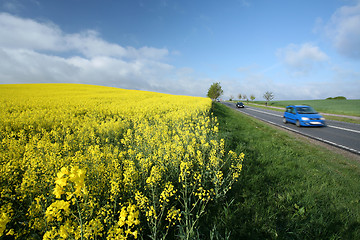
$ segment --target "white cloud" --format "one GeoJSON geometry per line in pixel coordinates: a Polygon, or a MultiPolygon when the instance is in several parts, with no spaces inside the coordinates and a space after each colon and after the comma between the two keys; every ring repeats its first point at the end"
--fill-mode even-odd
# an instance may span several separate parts
{"type": "Polygon", "coordinates": [[[128,54],[126,49],[120,45],[109,43],[105,41],[100,38],[98,32],[91,30],[87,30],[89,31],[84,31],[80,33],[65,35],[61,36],[63,44],[60,48],[67,51],[75,51],[80,53],[89,58],[97,56],[105,56],[120,57],[118,58],[124,57],[128,54]]]}
{"type": "Polygon", "coordinates": [[[98,32],[90,30],[72,34],[65,34],[57,25],[48,22],[44,23],[11,15],[7,13],[0,13],[0,83],[31,83],[58,82],[94,84],[124,88],[163,92],[167,93],[199,96],[200,85],[194,83],[194,78],[177,75],[175,67],[165,62],[169,54],[168,49],[162,49],[145,46],[140,48],[124,47],[114,43],[110,43],[102,39],[98,32]],[[72,56],[67,58],[61,55],[72,56]]]}
{"type": "Polygon", "coordinates": [[[334,46],[340,54],[350,58],[356,59],[360,59],[360,1],[357,1],[357,4],[353,6],[344,6],[338,9],[334,13],[331,18],[324,27],[323,30],[325,34],[332,42],[334,46]]]}
{"type": "Polygon", "coordinates": [[[65,41],[62,37],[62,33],[60,29],[56,26],[50,23],[39,23],[34,21],[30,19],[24,19],[5,13],[0,13],[0,46],[4,48],[21,48],[35,50],[47,50],[60,51],[64,50],[65,45],[65,41]]]}
{"type": "Polygon", "coordinates": [[[19,49],[0,49],[0,83],[33,83],[56,82],[71,82],[75,79],[72,79],[73,74],[77,71],[76,67],[70,64],[64,59],[59,57],[41,54],[38,53],[31,50],[19,49]]]}
{"type": "Polygon", "coordinates": [[[65,58],[38,53],[32,50],[18,49],[0,49],[0,83],[17,83],[70,82],[113,86],[132,89],[147,90],[153,90],[156,88],[166,92],[166,88],[161,89],[163,77],[169,76],[174,67],[162,62],[153,61],[146,59],[137,59],[133,61],[128,61],[106,56],[99,56],[90,58],[86,58],[78,56],[69,58],[65,58]]]}
{"type": "Polygon", "coordinates": [[[314,66],[320,63],[328,60],[328,56],[323,52],[316,46],[310,43],[304,43],[306,44],[299,45],[291,44],[284,48],[278,49],[276,54],[285,65],[293,72],[295,76],[300,76],[305,75],[312,71],[314,66]]]}
{"type": "Polygon", "coordinates": [[[73,34],[66,34],[56,25],[50,22],[42,23],[29,19],[24,19],[5,13],[0,13],[0,46],[4,48],[12,48],[16,49],[21,48],[37,51],[70,52],[70,51],[80,53],[89,58],[97,56],[108,56],[120,58],[142,58],[160,60],[164,58],[169,54],[167,49],[160,49],[148,47],[144,47],[137,49],[130,47],[125,48],[117,44],[107,42],[100,38],[99,33],[93,30],[89,30],[73,34]]]}

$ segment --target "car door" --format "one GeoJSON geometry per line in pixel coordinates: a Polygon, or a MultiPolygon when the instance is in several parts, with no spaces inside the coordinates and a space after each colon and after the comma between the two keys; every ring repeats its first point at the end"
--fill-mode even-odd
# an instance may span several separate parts
{"type": "Polygon", "coordinates": [[[294,108],[293,107],[289,107],[288,109],[287,107],[286,113],[286,117],[287,121],[294,123],[296,122],[296,113],[294,108]]]}

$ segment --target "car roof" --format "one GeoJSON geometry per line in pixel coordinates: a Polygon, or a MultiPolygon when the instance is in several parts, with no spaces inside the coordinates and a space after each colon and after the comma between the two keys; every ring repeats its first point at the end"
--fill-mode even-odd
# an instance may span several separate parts
{"type": "Polygon", "coordinates": [[[290,105],[285,108],[292,107],[311,107],[307,105],[290,105]]]}

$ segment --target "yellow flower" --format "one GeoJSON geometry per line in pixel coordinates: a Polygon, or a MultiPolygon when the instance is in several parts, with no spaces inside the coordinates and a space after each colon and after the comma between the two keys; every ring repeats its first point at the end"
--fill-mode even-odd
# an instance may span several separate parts
{"type": "Polygon", "coordinates": [[[171,182],[167,182],[169,183],[166,183],[164,190],[161,192],[160,197],[160,203],[168,202],[170,201],[169,198],[173,196],[176,192],[176,189],[175,191],[174,187],[171,182]]]}
{"type": "Polygon", "coordinates": [[[67,238],[69,234],[69,230],[67,226],[66,225],[62,225],[61,224],[60,229],[58,233],[60,237],[60,238],[67,239],[67,238]]]}
{"type": "Polygon", "coordinates": [[[14,229],[10,229],[6,234],[6,235],[10,235],[10,236],[15,234],[14,229]]]}
{"type": "Polygon", "coordinates": [[[93,235],[98,236],[103,236],[102,232],[104,228],[104,227],[99,218],[98,218],[90,220],[86,225],[84,237],[86,239],[91,239],[93,235]]]}
{"type": "Polygon", "coordinates": [[[161,180],[161,172],[160,168],[156,165],[154,165],[151,170],[150,175],[146,180],[146,183],[150,185],[151,186],[152,186],[157,183],[161,180]]]}
{"type": "Polygon", "coordinates": [[[139,215],[139,211],[137,209],[136,211],[136,206],[132,204],[129,204],[128,208],[127,206],[128,215],[126,223],[129,227],[132,227],[133,225],[137,225],[141,222],[138,219],[139,215]]]}
{"type": "Polygon", "coordinates": [[[6,224],[10,221],[10,219],[6,213],[1,213],[0,218],[0,232],[1,236],[2,234],[6,228],[6,224]]]}
{"type": "Polygon", "coordinates": [[[67,178],[63,178],[63,176],[59,177],[59,173],[58,176],[58,177],[55,182],[57,186],[58,185],[60,187],[65,187],[67,183],[67,178]]]}
{"type": "Polygon", "coordinates": [[[7,204],[9,205],[2,206],[0,209],[0,235],[1,237],[6,228],[7,223],[11,221],[11,217],[12,213],[11,204],[7,204]]]}
{"type": "Polygon", "coordinates": [[[127,214],[126,207],[122,207],[119,218],[118,225],[121,227],[125,225],[126,221],[127,214]]]}
{"type": "Polygon", "coordinates": [[[71,168],[71,172],[69,176],[69,181],[71,181],[73,182],[75,186],[75,190],[74,194],[79,195],[81,191],[85,191],[85,181],[84,183],[85,175],[85,171],[81,169],[80,169],[76,166],[71,168]]]}
{"type": "Polygon", "coordinates": [[[56,239],[57,233],[56,229],[55,227],[51,227],[53,228],[49,230],[44,234],[43,239],[44,240],[51,240],[56,239]]]}
{"type": "MultiPolygon", "coordinates": [[[[66,167],[62,167],[60,171],[60,172],[57,173],[57,179],[61,179],[65,177],[64,176],[69,174],[69,172],[66,167]]],[[[62,184],[56,183],[60,185],[62,184]]],[[[67,184],[61,186],[63,186],[63,187],[67,184]]]]}
{"type": "Polygon", "coordinates": [[[181,219],[181,213],[180,209],[175,209],[177,208],[173,207],[167,212],[166,220],[170,222],[171,223],[172,221],[172,225],[176,225],[175,224],[176,221],[180,221],[181,219]]]}
{"type": "Polygon", "coordinates": [[[68,216],[70,213],[70,208],[69,210],[70,204],[71,203],[63,200],[57,200],[48,207],[45,213],[45,215],[47,219],[47,221],[51,221],[55,220],[60,221],[62,220],[62,214],[61,214],[62,212],[64,216],[68,216]]]}
{"type": "Polygon", "coordinates": [[[54,189],[53,192],[56,198],[61,198],[61,196],[64,192],[64,188],[67,184],[67,176],[69,173],[66,167],[63,167],[57,174],[57,179],[56,177],[55,184],[56,184],[54,189]]]}
{"type": "MultiPolygon", "coordinates": [[[[11,187],[2,189],[1,193],[3,206],[7,206],[7,199],[17,199],[24,204],[23,209],[30,209],[25,213],[30,226],[16,231],[16,237],[22,238],[47,227],[48,231],[44,234],[43,239],[83,238],[88,239],[101,238],[116,239],[137,238],[140,229],[147,233],[153,231],[147,227],[159,226],[155,235],[165,240],[166,234],[161,227],[164,219],[169,222],[168,227],[183,216],[184,210],[179,202],[189,201],[190,211],[186,217],[197,218],[197,209],[203,209],[206,213],[206,203],[217,193],[225,193],[239,176],[242,166],[243,154],[225,153],[225,139],[218,140],[219,123],[210,111],[212,103],[210,99],[184,96],[175,96],[156,93],[83,85],[44,85],[0,86],[0,115],[4,128],[0,130],[0,135],[4,136],[1,143],[5,151],[6,164],[0,171],[0,180],[8,182],[11,187]],[[140,214],[144,214],[148,222],[140,224],[140,214]],[[54,188],[49,192],[49,183],[55,183],[54,188]],[[54,169],[62,168],[54,175],[54,169]],[[119,215],[118,219],[114,220],[113,215],[119,215]]],[[[5,232],[13,213],[1,206],[0,215],[0,233],[5,232]]],[[[13,214],[23,214],[19,208],[13,214]]]]}

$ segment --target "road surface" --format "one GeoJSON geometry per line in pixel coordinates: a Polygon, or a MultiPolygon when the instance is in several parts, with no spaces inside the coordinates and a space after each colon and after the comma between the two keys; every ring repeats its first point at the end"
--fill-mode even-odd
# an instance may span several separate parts
{"type": "MultiPolygon", "coordinates": [[[[255,107],[245,106],[245,108],[239,108],[238,111],[261,120],[286,129],[300,134],[320,141],[343,149],[360,155],[360,124],[356,124],[336,121],[330,120],[326,120],[327,126],[325,127],[298,127],[294,124],[289,123],[285,124],[283,122],[283,113],[277,111],[261,109],[255,107]]],[[[223,102],[223,104],[232,108],[237,109],[235,103],[223,102]]]]}

